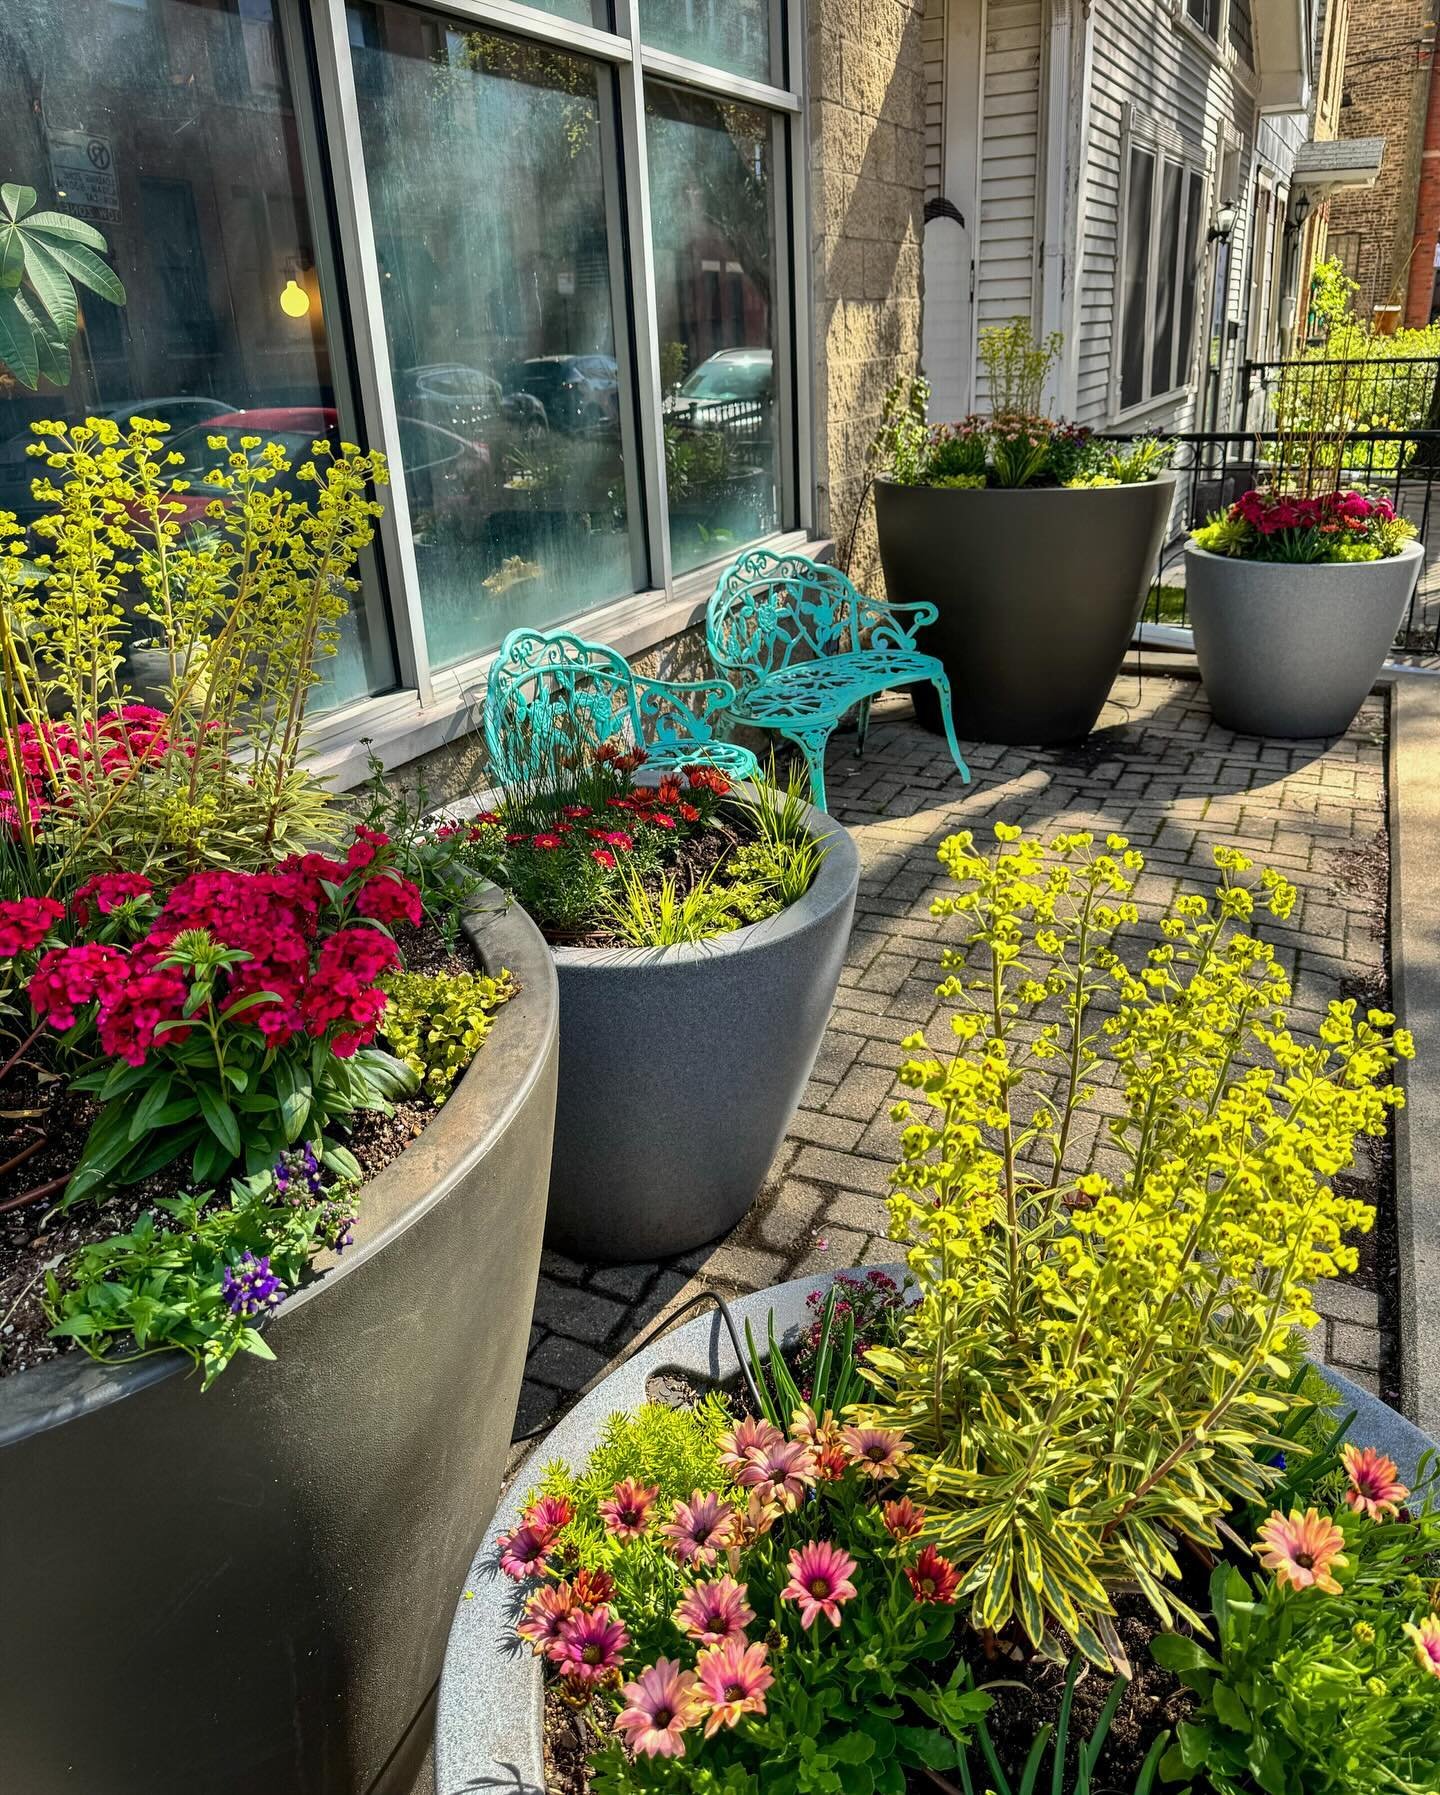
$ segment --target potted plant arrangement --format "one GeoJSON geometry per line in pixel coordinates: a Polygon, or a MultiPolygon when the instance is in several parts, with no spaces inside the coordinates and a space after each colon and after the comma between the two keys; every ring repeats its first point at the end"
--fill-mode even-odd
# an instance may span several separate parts
{"type": "MultiPolygon", "coordinates": [[[[1008,744],[1063,744],[1081,739],[1093,728],[1118,672],[1153,578],[1175,494],[1168,447],[1155,439],[1123,444],[1095,440],[1086,428],[1041,415],[1041,395],[1062,342],[1058,334],[1038,345],[1026,323],[1020,320],[979,333],[991,411],[953,424],[928,424],[928,386],[922,379],[892,387],[871,451],[880,555],[891,600],[935,603],[941,614],[918,644],[944,661],[951,682],[956,726],[961,737],[1008,744]]],[[[914,689],[917,718],[932,731],[940,729],[939,709],[925,687],[914,689]]]]}
{"type": "Polygon", "coordinates": [[[741,1364],[715,1317],[650,1346],[587,1397],[520,1472],[455,1614],[436,1731],[439,1795],[488,1785],[613,1795],[660,1789],[754,1795],[1133,1790],[1185,1784],[1213,1795],[1285,1795],[1432,1787],[1440,1750],[1440,1621],[1432,1566],[1440,1537],[1426,1440],[1372,1397],[1307,1368],[1300,1349],[1313,1280],[1351,1270],[1371,1211],[1333,1188],[1360,1135],[1380,1135],[1399,1096],[1388,1077],[1413,1044],[1390,1016],[1334,1002],[1318,1043],[1288,1031],[1289,982],[1250,919],[1289,913],[1294,888],[1221,848],[1216,892],[1177,897],[1149,951],[1128,948],[1142,857],[1121,838],[1068,834],[1043,844],[1002,823],[988,854],[962,833],[939,850],[959,889],[935,906],[959,928],[942,962],[957,1048],[943,1057],[908,1039],[892,1217],[914,1293],[851,1279],[832,1290],[816,1326],[799,1284],[745,1300],[741,1364]],[[1107,1058],[1120,1075],[1104,1173],[1080,1144],[1107,1058]]]}
{"type": "Polygon", "coordinates": [[[1415,590],[1424,558],[1413,523],[1397,515],[1389,499],[1344,486],[1345,448],[1350,420],[1343,411],[1311,412],[1281,430],[1269,486],[1248,492],[1193,533],[1186,549],[1186,594],[1202,679],[1217,722],[1237,733],[1286,738],[1317,738],[1344,733],[1375,682],[1415,590]]]}
{"type": "Polygon", "coordinates": [[[550,942],[561,993],[560,1083],[546,1240],[586,1261],[641,1261],[680,1253],[729,1232],[756,1199],[803,1093],[829,1017],[847,944],[859,877],[859,854],[845,830],[803,801],[800,785],[739,787],[706,763],[663,774],[647,767],[644,747],[612,740],[554,757],[542,778],[514,784],[451,827],[458,855],[516,899],[550,942]]]}
{"type": "Polygon", "coordinates": [[[28,534],[0,515],[0,1321],[0,1573],[7,1623],[0,1649],[0,1723],[7,1777],[33,1795],[81,1786],[127,1795],[372,1790],[424,1749],[415,1721],[432,1694],[443,1646],[442,1611],[490,1517],[509,1445],[540,1252],[552,1125],[557,1027],[553,973],[542,941],[521,913],[477,905],[476,882],[389,805],[390,830],[340,807],[302,768],[304,715],[378,512],[381,458],[321,443],[294,469],[278,445],[241,437],[210,481],[210,531],[182,538],[187,500],[158,423],[37,425],[44,514],[28,534]],[[135,704],[123,678],[132,627],[161,644],[165,707],[135,704]]]}

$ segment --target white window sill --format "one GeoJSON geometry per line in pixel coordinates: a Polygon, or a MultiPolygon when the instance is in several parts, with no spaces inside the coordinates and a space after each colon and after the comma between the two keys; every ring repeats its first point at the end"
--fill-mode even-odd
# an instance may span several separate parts
{"type": "Polygon", "coordinates": [[[1150,426],[1157,428],[1162,427],[1170,421],[1166,414],[1176,413],[1196,398],[1196,386],[1192,383],[1113,414],[1106,424],[1094,427],[1096,437],[1101,437],[1110,432],[1130,432],[1150,426]]]}
{"type": "MultiPolygon", "coordinates": [[[[306,769],[338,791],[352,790],[368,778],[370,753],[389,771],[478,731],[488,671],[496,656],[494,651],[433,675],[433,702],[422,706],[416,691],[400,691],[370,699],[317,719],[307,730],[306,769]]],[[[701,621],[723,561],[678,578],[673,595],[660,591],[635,594],[561,625],[634,658],[701,621]]],[[[801,549],[813,555],[827,545],[799,530],[765,539],[762,545],[782,553],[801,549]]]]}

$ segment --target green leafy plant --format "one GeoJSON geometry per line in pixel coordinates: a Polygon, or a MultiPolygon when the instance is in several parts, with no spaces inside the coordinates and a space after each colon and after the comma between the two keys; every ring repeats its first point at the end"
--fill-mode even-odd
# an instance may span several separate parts
{"type": "Polygon", "coordinates": [[[1058,331],[1039,341],[1028,321],[1018,316],[1004,325],[984,327],[979,331],[978,354],[984,370],[991,414],[996,418],[1032,418],[1040,414],[1045,384],[1063,349],[1064,336],[1058,331]]]}
{"type": "Polygon", "coordinates": [[[314,1159],[288,1162],[233,1184],[228,1201],[206,1195],[160,1200],[157,1214],[145,1211],[129,1230],[83,1248],[59,1271],[46,1274],[46,1309],[53,1337],[72,1340],[98,1361],[119,1364],[172,1349],[187,1354],[202,1372],[206,1390],[240,1352],[268,1361],[275,1357],[256,1324],[304,1281],[317,1252],[344,1250],[355,1218],[355,1186],[321,1181],[314,1159]]]}
{"type": "Polygon", "coordinates": [[[1115,942],[1141,919],[1132,893],[1144,858],[1122,838],[1063,833],[1046,845],[1001,822],[990,855],[966,831],[943,842],[939,857],[960,890],[931,907],[962,930],[941,958],[957,1052],[941,1060],[913,1035],[900,1077],[923,1107],[897,1106],[903,1146],[891,1216],[921,1291],[896,1344],[869,1355],[877,1418],[914,1439],[913,1475],[928,1501],[928,1535],[963,1566],[972,1624],[996,1632],[1016,1622],[1036,1650],[1055,1652],[1058,1629],[1101,1666],[1125,1668],[1110,1592],[1136,1584],[1162,1620],[1194,1617],[1176,1591],[1180,1539],[1214,1551],[1232,1504],[1261,1501],[1293,1395],[1282,1350],[1293,1328],[1313,1324],[1310,1283],[1355,1266],[1346,1233],[1372,1224],[1373,1212],[1333,1188],[1360,1134],[1380,1136],[1400,1095],[1385,1076],[1414,1046],[1390,1016],[1334,1002],[1313,1045],[1286,1027],[1290,987],[1270,947],[1247,931],[1257,908],[1288,915],[1294,889],[1273,871],[1250,883],[1243,854],[1215,849],[1221,880],[1213,896],[1183,894],[1160,924],[1161,940],[1132,969],[1115,942]],[[1120,1113],[1107,1119],[1116,1171],[1086,1170],[1076,1124],[1094,1098],[1103,1057],[1118,1068],[1120,1113]]]}
{"type": "Polygon", "coordinates": [[[94,227],[58,211],[36,211],[37,192],[26,185],[0,184],[0,368],[5,368],[24,386],[33,390],[42,376],[61,388],[71,380],[70,344],[79,325],[76,284],[115,304],[125,304],[125,287],[100,257],[107,252],[106,240],[94,227]]]}
{"type": "Polygon", "coordinates": [[[480,841],[483,832],[468,824],[449,819],[436,823],[434,813],[438,806],[421,777],[412,792],[389,782],[382,765],[364,740],[371,772],[359,808],[360,820],[373,831],[387,835],[390,846],[390,864],[419,890],[425,919],[436,926],[446,944],[453,946],[459,937],[462,919],[486,882],[484,874],[468,862],[465,850],[480,841]]]}
{"type": "Polygon", "coordinates": [[[496,1010],[516,994],[518,987],[508,971],[493,977],[478,973],[393,973],[385,979],[386,1004],[382,1032],[391,1049],[413,1074],[421,1090],[437,1105],[442,1104],[489,1034],[496,1010]]]}
{"type": "Polygon", "coordinates": [[[1169,467],[1174,457],[1175,445],[1153,436],[1128,444],[1096,443],[1085,467],[1064,483],[1073,487],[1107,487],[1151,482],[1169,467]]]}
{"type": "Polygon", "coordinates": [[[921,377],[894,382],[886,392],[880,422],[867,450],[867,463],[872,473],[901,485],[924,484],[929,452],[928,408],[930,397],[930,384],[921,377]]]}
{"type": "Polygon", "coordinates": [[[732,930],[736,920],[727,888],[707,875],[682,892],[675,876],[665,872],[653,889],[633,867],[622,864],[618,868],[618,888],[605,919],[631,946],[657,948],[695,944],[732,930]]]}
{"type": "Polygon", "coordinates": [[[789,1428],[796,1413],[808,1404],[821,1416],[827,1413],[840,1417],[861,1396],[864,1387],[855,1362],[855,1318],[849,1308],[837,1318],[837,1307],[843,1293],[837,1284],[826,1294],[819,1318],[819,1334],[810,1371],[809,1395],[804,1395],[792,1374],[776,1340],[773,1310],[768,1317],[767,1351],[763,1355],[757,1346],[749,1319],[745,1324],[746,1354],[766,1419],[783,1431],[789,1428]]]}

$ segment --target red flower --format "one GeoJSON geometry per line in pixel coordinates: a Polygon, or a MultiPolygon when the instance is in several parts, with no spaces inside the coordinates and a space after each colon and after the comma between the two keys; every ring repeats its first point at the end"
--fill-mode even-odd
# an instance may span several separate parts
{"type": "Polygon", "coordinates": [[[562,813],[565,818],[572,820],[578,820],[590,817],[594,814],[591,808],[585,805],[573,804],[564,807],[562,813]]]}
{"type": "Polygon", "coordinates": [[[563,847],[564,843],[563,835],[553,832],[546,832],[535,835],[532,839],[532,844],[536,849],[544,851],[553,851],[563,847]]]}
{"type": "Polygon", "coordinates": [[[122,988],[129,973],[129,957],[120,949],[95,942],[68,948],[53,949],[43,955],[26,988],[34,1011],[52,1028],[61,1032],[75,1025],[78,1010],[91,1002],[112,997],[122,988]]]}
{"type": "Polygon", "coordinates": [[[729,779],[715,768],[702,765],[695,765],[684,769],[690,789],[708,791],[715,797],[723,797],[729,793],[731,786],[729,779]]]}
{"type": "Polygon", "coordinates": [[[674,806],[679,802],[683,790],[679,779],[674,773],[666,773],[661,778],[656,789],[656,797],[657,801],[668,806],[674,806]]]}
{"type": "Polygon", "coordinates": [[[649,812],[646,820],[667,830],[674,830],[676,826],[675,818],[671,814],[657,810],[649,812]]]}
{"type": "Polygon", "coordinates": [[[502,821],[498,812],[490,811],[483,811],[477,813],[473,820],[472,835],[480,828],[487,826],[496,826],[502,821]]]}
{"type": "Polygon", "coordinates": [[[505,839],[506,846],[513,846],[527,841],[529,838],[525,832],[512,832],[506,834],[505,839]]]}
{"type": "Polygon", "coordinates": [[[917,1603],[923,1605],[950,1605],[954,1603],[960,1582],[959,1574],[951,1563],[937,1552],[933,1546],[926,1546],[922,1550],[915,1565],[905,1571],[917,1603]]]}
{"type": "Polygon", "coordinates": [[[122,903],[147,896],[152,892],[152,883],[142,874],[118,872],[95,876],[80,886],[75,893],[72,902],[76,920],[83,926],[88,926],[91,920],[89,900],[93,898],[97,909],[102,916],[112,914],[122,903]]]}
{"type": "Polygon", "coordinates": [[[676,806],[676,811],[682,820],[692,824],[700,820],[701,813],[699,809],[687,802],[681,801],[676,806]]]}
{"type": "Polygon", "coordinates": [[[374,1038],[387,1000],[375,981],[400,958],[393,939],[376,929],[360,926],[341,930],[322,944],[311,979],[304,995],[302,1014],[307,1031],[316,1038],[339,1026],[342,1030],[332,1040],[332,1052],[346,1059],[374,1038]]]}
{"type": "Polygon", "coordinates": [[[615,1586],[613,1577],[603,1569],[590,1569],[582,1568],[575,1577],[573,1585],[573,1596],[576,1608],[583,1610],[590,1610],[609,1603],[613,1598],[615,1586]]]}
{"type": "MultiPolygon", "coordinates": [[[[143,1065],[162,1025],[180,1020],[190,989],[178,969],[152,965],[150,970],[136,972],[137,961],[132,961],[128,977],[117,991],[102,998],[97,1018],[101,1049],[135,1067],[143,1065]]],[[[189,1036],[189,1028],[166,1029],[165,1042],[181,1043],[189,1036]]]]}
{"type": "Polygon", "coordinates": [[[370,878],[362,885],[356,900],[356,912],[365,918],[392,926],[403,921],[419,927],[423,919],[422,899],[418,887],[392,870],[386,870],[370,878]]]}
{"type": "Polygon", "coordinates": [[[607,850],[602,848],[591,849],[590,857],[595,863],[608,870],[614,869],[617,863],[614,855],[607,850]]]}
{"type": "Polygon", "coordinates": [[[369,829],[360,823],[355,830],[356,838],[347,855],[346,867],[350,871],[359,870],[371,864],[376,857],[378,851],[390,845],[390,838],[385,833],[369,829]]]}
{"type": "Polygon", "coordinates": [[[53,926],[64,917],[64,906],[55,900],[42,897],[27,897],[12,901],[0,902],[0,959],[7,959],[32,951],[41,945],[53,926]]]}

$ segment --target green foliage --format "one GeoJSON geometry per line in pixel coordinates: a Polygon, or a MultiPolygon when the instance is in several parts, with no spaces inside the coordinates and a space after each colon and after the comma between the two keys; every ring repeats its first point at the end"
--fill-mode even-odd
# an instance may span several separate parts
{"type": "Polygon", "coordinates": [[[929,383],[921,377],[894,382],[886,392],[880,423],[867,451],[867,463],[872,473],[901,485],[924,484],[929,445],[928,409],[930,394],[929,383]]]}
{"type": "Polygon", "coordinates": [[[34,426],[42,468],[35,495],[52,508],[31,527],[44,552],[24,561],[25,539],[10,513],[0,514],[0,763],[16,798],[18,836],[29,849],[43,830],[73,876],[120,867],[170,879],[202,862],[250,868],[339,832],[339,819],[327,820],[325,795],[301,765],[303,724],[319,661],[334,651],[358,555],[370,540],[380,508],[369,493],[386,478],[382,458],[317,441],[312,458],[293,468],[281,446],[253,436],[209,439],[219,464],[207,475],[209,530],[184,532],[189,483],[174,472],[182,457],[164,449],[165,425],[136,418],[125,431],[109,420],[70,425],[48,422],[34,426]],[[63,742],[107,743],[130,695],[123,676],[125,648],[143,636],[165,655],[170,715],[159,717],[144,755],[68,755],[63,742]],[[44,777],[21,777],[26,732],[46,743],[44,777]]]}
{"type": "Polygon", "coordinates": [[[442,1104],[489,1034],[495,1011],[519,990],[510,973],[502,970],[496,978],[478,973],[400,973],[389,975],[384,982],[387,999],[381,1030],[397,1057],[410,1069],[421,1089],[436,1105],[442,1104]]]}
{"type": "Polygon", "coordinates": [[[21,385],[34,391],[41,375],[57,387],[67,386],[72,375],[70,345],[79,324],[76,284],[115,304],[125,304],[124,286],[100,257],[108,251],[105,238],[90,225],[56,211],[36,211],[37,194],[33,188],[8,182],[0,187],[0,369],[7,369],[21,385]]]}
{"type": "Polygon", "coordinates": [[[1108,487],[1151,482],[1169,468],[1176,446],[1153,436],[1128,444],[1100,442],[1091,443],[1084,467],[1063,483],[1073,487],[1108,487]]]}
{"type": "Polygon", "coordinates": [[[1005,325],[985,327],[979,332],[979,358],[984,369],[991,413],[994,418],[1033,418],[1040,414],[1045,384],[1063,348],[1064,335],[1057,331],[1038,341],[1028,321],[1018,316],[1005,325]]]}
{"type": "Polygon", "coordinates": [[[240,1264],[245,1254],[266,1261],[287,1292],[299,1288],[316,1253],[339,1248],[346,1241],[355,1210],[354,1188],[343,1184],[298,1199],[269,1171],[233,1184],[228,1203],[208,1194],[163,1200],[157,1206],[170,1220],[162,1223],[153,1212],[144,1212],[129,1231],[84,1247],[46,1280],[46,1309],[53,1337],[73,1340],[96,1360],[117,1364],[169,1350],[184,1352],[202,1370],[206,1390],[241,1351],[269,1361],[275,1357],[250,1317],[236,1314],[223,1295],[225,1272],[240,1264]]]}
{"type": "Polygon", "coordinates": [[[837,1284],[827,1294],[819,1319],[820,1331],[811,1367],[809,1397],[803,1395],[787,1365],[776,1339],[773,1310],[768,1317],[768,1350],[762,1355],[756,1344],[749,1319],[745,1325],[747,1357],[766,1419],[783,1431],[788,1429],[794,1416],[807,1402],[821,1418],[828,1412],[839,1417],[862,1396],[863,1386],[855,1362],[855,1318],[848,1306],[837,1322],[837,1306],[843,1293],[837,1284]]]}
{"type": "Polygon", "coordinates": [[[1333,258],[1316,263],[1312,272],[1309,309],[1327,331],[1352,319],[1354,297],[1360,285],[1348,275],[1342,263],[1333,258]]]}
{"type": "Polygon", "coordinates": [[[1110,1593],[1137,1584],[1163,1621],[1188,1612],[1176,1594],[1178,1538],[1217,1550],[1217,1523],[1234,1503],[1260,1501],[1293,1396],[1282,1351],[1294,1327],[1314,1324],[1309,1285],[1356,1264],[1345,1234],[1370,1225],[1374,1212],[1334,1191],[1359,1135],[1381,1136],[1400,1095],[1385,1076],[1414,1046],[1388,1015],[1333,1002],[1315,1045],[1294,1038],[1285,1023],[1290,987],[1270,948],[1246,929],[1258,907],[1287,916],[1295,891],[1275,872],[1251,886],[1242,854],[1216,849],[1221,879],[1214,896],[1181,895],[1160,925],[1162,939],[1133,971],[1116,948],[1117,932],[1140,922],[1132,893],[1144,859],[1121,837],[1060,834],[1047,847],[1000,823],[994,853],[979,853],[968,831],[943,842],[939,858],[961,890],[931,908],[961,925],[961,940],[941,957],[957,1053],[940,1060],[914,1035],[900,1076],[924,1107],[896,1106],[904,1133],[891,1215],[922,1293],[896,1345],[869,1357],[880,1418],[917,1442],[911,1472],[930,1513],[929,1535],[965,1569],[973,1625],[997,1631],[1017,1621],[1036,1649],[1050,1649],[1055,1625],[1098,1664],[1124,1666],[1110,1593]],[[1095,1099],[1104,1057],[1118,1067],[1121,1113],[1108,1117],[1108,1145],[1124,1163],[1114,1175],[1077,1170],[1077,1120],[1095,1099]]]}
{"type": "Polygon", "coordinates": [[[383,766],[373,753],[369,754],[370,773],[359,817],[367,827],[389,836],[393,866],[420,891],[425,919],[438,927],[445,942],[452,946],[458,939],[463,916],[486,882],[484,875],[469,863],[464,851],[470,832],[462,825],[435,823],[431,812],[436,808],[422,777],[413,795],[388,783],[383,766]]]}
{"type": "Polygon", "coordinates": [[[1378,1524],[1342,1505],[1333,1518],[1344,1535],[1345,1564],[1335,1566],[1342,1593],[1290,1588],[1265,1573],[1248,1579],[1230,1564],[1217,1567],[1210,1582],[1216,1651],[1183,1634],[1160,1634],[1152,1644],[1153,1655],[1202,1698],[1163,1761],[1163,1775],[1226,1795],[1380,1795],[1440,1789],[1440,1681],[1407,1629],[1434,1623],[1440,1564],[1440,1520],[1424,1511],[1409,1519],[1378,1524]]]}
{"type": "Polygon", "coordinates": [[[695,944],[733,930],[738,921],[728,889],[708,875],[681,892],[676,876],[665,872],[653,889],[635,868],[622,862],[617,869],[618,887],[604,920],[632,946],[658,948],[695,944]]]}

